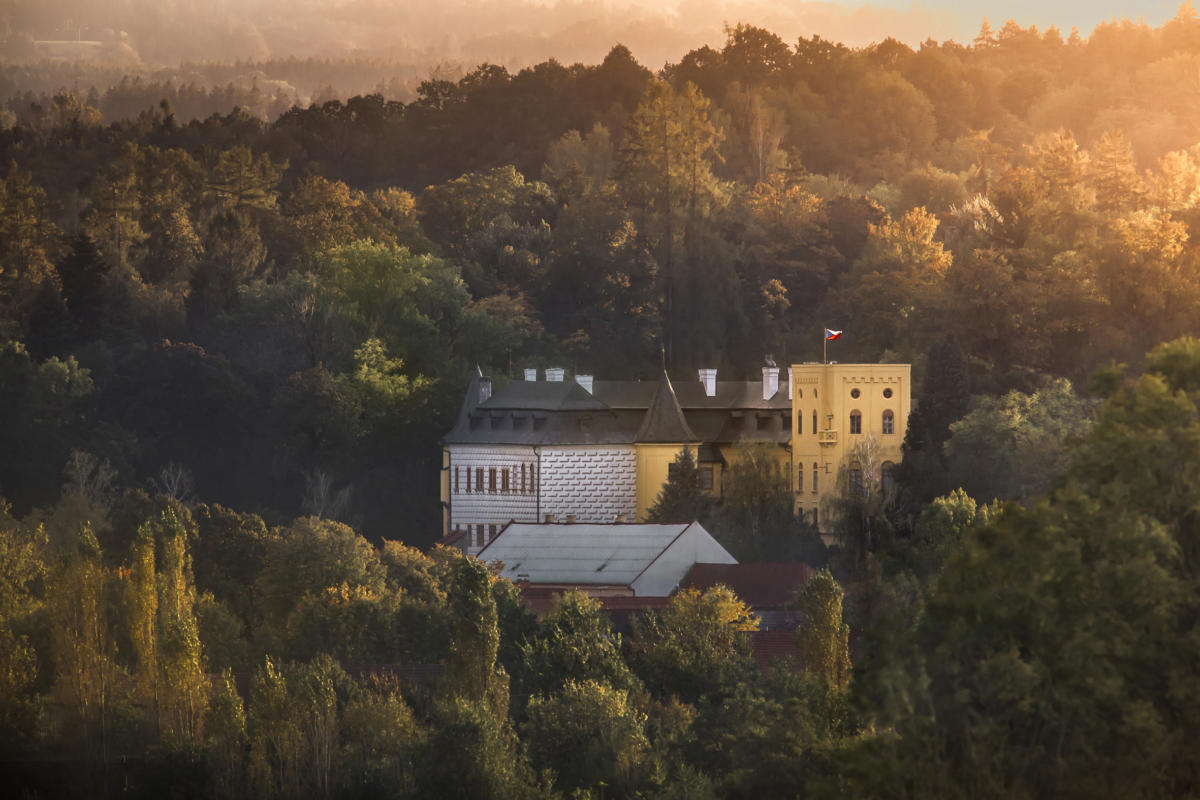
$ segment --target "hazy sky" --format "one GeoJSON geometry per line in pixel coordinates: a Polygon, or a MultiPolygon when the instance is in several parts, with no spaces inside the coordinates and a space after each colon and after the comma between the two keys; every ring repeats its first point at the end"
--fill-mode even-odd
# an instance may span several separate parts
{"type": "Polygon", "coordinates": [[[724,26],[744,22],[771,30],[790,43],[815,34],[853,46],[863,46],[890,36],[915,46],[928,39],[971,42],[985,16],[997,30],[1011,17],[1024,27],[1057,25],[1065,36],[1074,25],[1086,37],[1099,22],[1125,17],[1158,26],[1177,12],[1180,0],[875,0],[867,4],[858,0],[0,0],[0,41],[20,33],[35,40],[84,38],[126,41],[130,60],[146,64],[300,57],[336,58],[356,54],[421,65],[454,62],[472,66],[485,60],[516,67],[553,57],[566,62],[597,63],[616,42],[627,45],[641,61],[654,68],[678,59],[694,47],[724,44],[724,26]]]}

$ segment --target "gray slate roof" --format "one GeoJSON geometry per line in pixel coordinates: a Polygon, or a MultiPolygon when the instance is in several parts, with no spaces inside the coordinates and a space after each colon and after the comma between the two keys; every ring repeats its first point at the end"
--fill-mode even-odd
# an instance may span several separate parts
{"type": "Polygon", "coordinates": [[[554,584],[629,585],[683,533],[691,524],[545,524],[511,523],[476,555],[482,561],[502,561],[504,566],[501,574],[512,580],[527,579],[533,583],[554,584]]]}
{"type": "Polygon", "coordinates": [[[787,380],[781,380],[780,388],[771,399],[762,400],[762,381],[718,381],[714,397],[708,397],[700,380],[666,380],[671,392],[660,392],[666,373],[656,381],[594,381],[592,394],[573,381],[511,381],[495,391],[488,401],[477,403],[482,375],[477,372],[472,379],[454,428],[442,439],[445,444],[512,444],[533,446],[563,444],[629,444],[636,441],[673,443],[702,442],[717,444],[758,441],[786,444],[790,439],[790,430],[784,428],[784,418],[790,423],[791,402],[787,396],[787,380]]]}

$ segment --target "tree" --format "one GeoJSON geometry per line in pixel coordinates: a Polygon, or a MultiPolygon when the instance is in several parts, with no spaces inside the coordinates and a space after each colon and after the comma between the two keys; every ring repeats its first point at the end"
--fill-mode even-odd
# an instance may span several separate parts
{"type": "Polygon", "coordinates": [[[195,610],[196,594],[188,545],[188,529],[169,505],[161,514],[156,527],[162,544],[160,597],[158,602],[159,628],[158,648],[160,725],[165,739],[180,747],[197,747],[201,745],[203,720],[208,701],[209,680],[206,676],[195,610]]]}
{"type": "Polygon", "coordinates": [[[618,796],[632,796],[638,784],[639,772],[647,756],[648,744],[644,731],[645,716],[630,705],[628,691],[589,679],[570,679],[554,695],[534,697],[530,702],[527,721],[521,729],[534,769],[550,769],[555,775],[555,787],[564,792],[595,791],[611,792],[618,796]]]}
{"type": "Polygon", "coordinates": [[[464,557],[456,564],[449,600],[451,627],[451,645],[443,690],[446,696],[484,708],[502,726],[507,718],[509,699],[509,679],[502,666],[497,663],[499,636],[496,604],[491,591],[492,576],[484,565],[476,560],[464,557]]]}
{"type": "Polygon", "coordinates": [[[1091,423],[1092,402],[1076,395],[1069,381],[1060,378],[1047,383],[1031,395],[1013,390],[1000,398],[982,397],[964,418],[950,425],[951,436],[945,445],[951,472],[971,497],[1021,499],[1044,492],[1067,465],[1069,447],[1086,433],[1091,423]]]}
{"type": "Polygon", "coordinates": [[[729,694],[756,669],[750,654],[749,632],[757,630],[759,622],[747,606],[725,586],[715,586],[702,593],[694,589],[683,590],[673,595],[667,607],[660,612],[648,612],[644,619],[632,622],[629,642],[630,662],[635,673],[655,696],[665,698],[675,694],[689,704],[700,701],[717,702],[729,694]]]}
{"type": "Polygon", "coordinates": [[[696,464],[692,449],[686,445],[673,461],[668,477],[654,504],[648,511],[648,522],[672,522],[681,523],[708,519],[712,513],[713,503],[711,495],[702,488],[700,472],[696,464]]]}
{"type": "Polygon", "coordinates": [[[804,613],[804,620],[797,629],[797,640],[801,650],[805,671],[817,677],[830,690],[836,692],[845,691],[850,681],[849,626],[842,620],[842,589],[827,569],[822,569],[809,579],[798,601],[798,608],[804,613]]]}
{"type": "Polygon", "coordinates": [[[602,612],[599,602],[578,591],[569,591],[556,599],[552,611],[540,620],[538,627],[520,646],[520,670],[517,675],[519,685],[527,695],[554,695],[569,681],[593,681],[622,690],[634,689],[635,681],[621,655],[621,636],[613,631],[608,619],[602,612]]]}
{"type": "Polygon", "coordinates": [[[675,292],[699,253],[701,221],[718,205],[720,192],[710,169],[723,135],[710,118],[710,102],[690,83],[677,93],[666,81],[652,80],[625,133],[620,160],[620,184],[628,203],[636,210],[635,222],[646,248],[656,257],[662,282],[665,334],[669,362],[673,360],[673,345],[677,336],[678,312],[675,307],[675,292]]]}

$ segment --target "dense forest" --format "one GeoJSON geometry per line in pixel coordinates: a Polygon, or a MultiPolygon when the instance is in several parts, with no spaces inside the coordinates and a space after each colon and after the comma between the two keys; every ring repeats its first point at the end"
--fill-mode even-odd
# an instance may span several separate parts
{"type": "MultiPolygon", "coordinates": [[[[1188,5],[1162,27],[1113,21],[1087,36],[985,24],[972,44],[884,42],[855,50],[815,36],[789,44],[762,27],[733,26],[722,49],[703,47],[653,73],[618,44],[598,65],[543,63],[515,72],[485,63],[456,79],[428,77],[405,102],[374,93],[301,106],[260,86],[220,91],[132,81],[92,90],[26,90],[53,82],[59,64],[0,67],[9,96],[0,119],[0,762],[33,793],[60,793],[62,762],[88,770],[77,792],[161,794],[167,784],[197,796],[1151,796],[1200,794],[1197,559],[1200,543],[1200,329],[1200,143],[1200,16],[1188,5]],[[438,449],[476,364],[501,379],[535,364],[620,380],[718,366],[724,375],[754,377],[766,353],[787,363],[819,358],[824,325],[846,330],[829,354],[840,361],[911,361],[917,390],[895,493],[843,486],[841,543],[803,597],[802,670],[759,671],[748,651],[754,616],[729,593],[683,594],[618,635],[594,603],[571,594],[541,619],[525,613],[511,584],[431,543],[439,534],[438,449]]],[[[790,516],[790,488],[763,470],[715,509],[687,486],[668,486],[661,514],[700,516],[741,553],[777,554],[811,533],[790,516]]]]}

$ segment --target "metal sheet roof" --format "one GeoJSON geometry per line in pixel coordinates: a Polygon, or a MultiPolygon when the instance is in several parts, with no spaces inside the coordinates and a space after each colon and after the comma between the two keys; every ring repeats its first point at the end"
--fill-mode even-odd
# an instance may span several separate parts
{"type": "Polygon", "coordinates": [[[629,585],[687,529],[690,524],[545,524],[511,523],[476,556],[483,561],[501,561],[504,566],[501,574],[511,580],[527,580],[536,584],[564,584],[629,585]]]}

